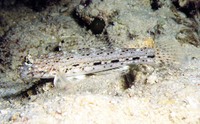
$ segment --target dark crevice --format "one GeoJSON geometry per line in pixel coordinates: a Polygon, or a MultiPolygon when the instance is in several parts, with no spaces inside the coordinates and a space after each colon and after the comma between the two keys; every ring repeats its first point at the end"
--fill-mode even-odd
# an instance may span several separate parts
{"type": "Polygon", "coordinates": [[[160,0],[150,0],[151,7],[152,11],[153,9],[154,11],[159,9],[160,7],[161,9],[161,5],[160,0]]]}
{"type": "Polygon", "coordinates": [[[60,50],[60,46],[57,46],[53,48],[53,52],[59,52],[60,50]]]}
{"type": "Polygon", "coordinates": [[[36,95],[42,92],[38,90],[39,88],[43,86],[48,82],[52,82],[53,84],[53,78],[50,79],[42,79],[34,83],[33,84],[31,87],[24,90],[16,94],[13,94],[8,96],[4,96],[3,98],[9,100],[7,99],[20,98],[25,98],[23,99],[27,98],[30,99],[30,94],[27,92],[31,91],[31,95],[36,95]]]}
{"type": "Polygon", "coordinates": [[[72,18],[74,18],[74,19],[81,28],[86,27],[86,30],[91,30],[93,34],[98,35],[96,34],[100,34],[104,31],[106,24],[104,20],[100,18],[96,17],[93,18],[93,22],[92,20],[90,23],[82,17],[76,12],[76,8],[75,10],[73,10],[71,14],[72,18]]]}
{"type": "Polygon", "coordinates": [[[177,9],[178,10],[184,13],[188,18],[192,18],[199,13],[200,5],[200,1],[189,1],[184,4],[185,5],[180,6],[180,2],[177,0],[172,0],[172,3],[177,9]]]}
{"type": "Polygon", "coordinates": [[[94,20],[90,23],[89,28],[92,32],[94,34],[101,34],[103,31],[106,25],[104,20],[100,18],[96,18],[98,17],[94,18],[94,20]]]}
{"type": "Polygon", "coordinates": [[[126,89],[130,88],[134,85],[135,77],[131,72],[130,70],[127,74],[123,75],[124,81],[124,85],[125,83],[124,89],[126,89]]]}
{"type": "Polygon", "coordinates": [[[77,14],[76,9],[74,9],[71,14],[72,17],[79,26],[83,28],[84,27],[88,27],[89,26],[85,21],[81,19],[81,17],[77,14]]]}
{"type": "Polygon", "coordinates": [[[46,9],[47,7],[60,1],[61,0],[15,0],[14,2],[10,2],[10,3],[5,0],[0,0],[0,4],[2,8],[11,8],[15,7],[19,5],[24,5],[29,8],[36,12],[40,12],[46,9]]]}

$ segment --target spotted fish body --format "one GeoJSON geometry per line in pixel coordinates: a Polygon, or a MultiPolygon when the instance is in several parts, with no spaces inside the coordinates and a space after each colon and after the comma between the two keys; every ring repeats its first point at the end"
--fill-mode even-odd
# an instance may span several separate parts
{"type": "Polygon", "coordinates": [[[107,70],[124,66],[132,64],[147,64],[154,63],[155,51],[151,48],[125,48],[121,49],[104,49],[94,50],[82,49],[75,52],[65,53],[66,52],[52,53],[45,55],[43,55],[33,61],[33,63],[29,64],[25,64],[21,71],[22,71],[22,77],[41,78],[54,78],[60,74],[64,74],[64,76],[68,77],[73,76],[89,74],[107,70]]]}

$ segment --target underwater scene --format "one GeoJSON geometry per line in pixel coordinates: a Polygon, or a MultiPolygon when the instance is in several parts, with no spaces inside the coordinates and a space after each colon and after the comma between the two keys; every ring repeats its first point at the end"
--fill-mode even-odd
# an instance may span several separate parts
{"type": "Polygon", "coordinates": [[[186,123],[195,124],[200,123],[200,0],[0,0],[0,123],[54,123],[58,123],[81,124],[86,123],[105,124],[132,124],[136,123],[155,124],[182,124],[186,123]]]}

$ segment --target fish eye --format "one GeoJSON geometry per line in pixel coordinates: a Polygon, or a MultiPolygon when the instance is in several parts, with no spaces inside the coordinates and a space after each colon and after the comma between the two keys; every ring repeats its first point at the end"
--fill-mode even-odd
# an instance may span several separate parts
{"type": "Polygon", "coordinates": [[[27,65],[31,65],[33,63],[27,58],[26,57],[25,62],[27,65]]]}

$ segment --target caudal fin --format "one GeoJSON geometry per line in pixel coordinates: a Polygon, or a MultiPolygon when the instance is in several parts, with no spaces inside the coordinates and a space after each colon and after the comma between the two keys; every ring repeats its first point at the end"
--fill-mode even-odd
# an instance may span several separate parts
{"type": "Polygon", "coordinates": [[[182,64],[183,62],[184,64],[185,58],[185,52],[184,50],[178,42],[166,41],[162,41],[160,42],[156,42],[155,45],[155,49],[156,63],[158,64],[162,64],[170,66],[178,66],[182,64]]]}

